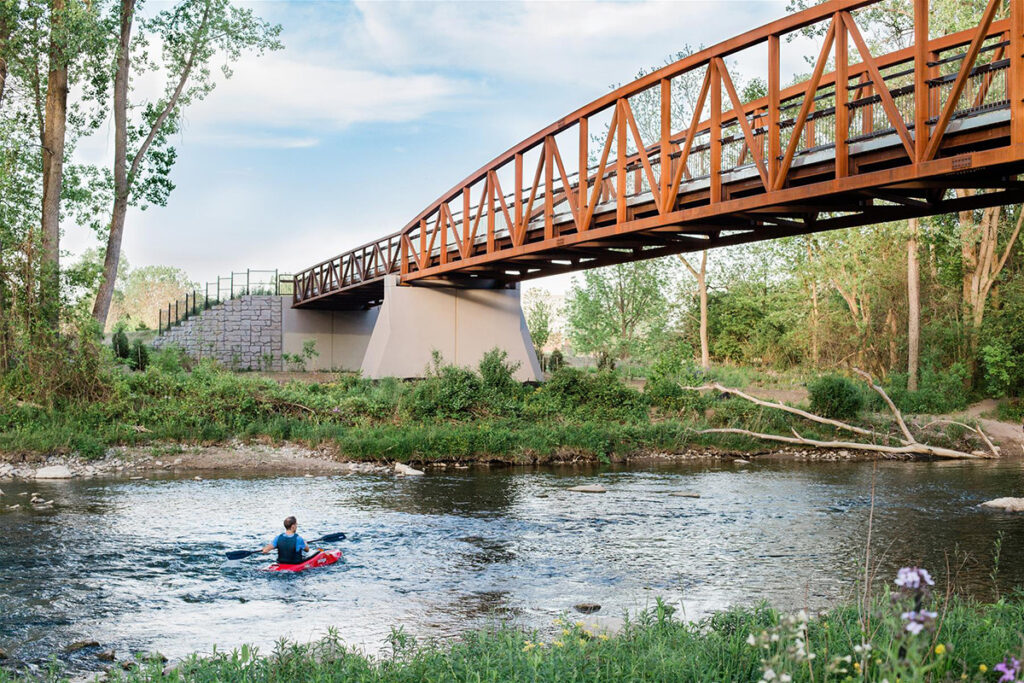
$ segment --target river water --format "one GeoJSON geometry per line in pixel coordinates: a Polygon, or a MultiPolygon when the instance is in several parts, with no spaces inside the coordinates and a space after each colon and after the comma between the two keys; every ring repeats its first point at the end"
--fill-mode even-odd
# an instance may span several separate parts
{"type": "MultiPolygon", "coordinates": [[[[419,636],[447,636],[506,617],[539,629],[580,601],[597,602],[610,617],[649,606],[657,595],[681,606],[688,617],[765,598],[784,608],[821,608],[850,594],[861,569],[871,500],[872,464],[774,461],[741,467],[725,462],[687,462],[628,467],[583,467],[449,470],[417,478],[360,475],[302,478],[157,479],[3,483],[6,505],[28,500],[18,494],[35,491],[58,502],[51,511],[0,510],[0,646],[15,660],[39,662],[77,640],[92,639],[124,656],[131,651],[159,651],[170,657],[251,643],[269,650],[279,637],[308,641],[334,626],[345,641],[373,652],[381,649],[393,625],[419,636]],[[258,547],[275,535],[287,514],[296,514],[304,537],[345,530],[345,563],[289,577],[261,572],[265,557],[227,563],[223,551],[258,547]],[[601,482],[607,494],[572,493],[566,487],[601,482]],[[671,497],[673,491],[699,491],[701,498],[671,497]]],[[[966,557],[957,585],[982,597],[990,597],[993,542],[1003,532],[999,582],[1004,587],[1024,584],[1024,516],[988,511],[977,504],[993,497],[1024,494],[1024,465],[1018,460],[1002,462],[877,463],[873,548],[886,578],[901,564],[919,564],[944,577],[946,562],[966,557]]],[[[97,667],[94,648],[70,657],[72,668],[97,667]]]]}

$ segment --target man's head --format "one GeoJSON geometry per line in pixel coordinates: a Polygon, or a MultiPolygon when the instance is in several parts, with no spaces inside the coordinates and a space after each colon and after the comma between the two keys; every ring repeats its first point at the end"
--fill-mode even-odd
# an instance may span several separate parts
{"type": "Polygon", "coordinates": [[[286,531],[293,532],[297,529],[297,519],[293,516],[288,516],[284,521],[284,526],[286,531]]]}

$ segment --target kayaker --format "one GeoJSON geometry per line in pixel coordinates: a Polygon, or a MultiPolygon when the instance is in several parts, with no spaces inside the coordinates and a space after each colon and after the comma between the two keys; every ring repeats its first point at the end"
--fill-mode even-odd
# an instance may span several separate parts
{"type": "Polygon", "coordinates": [[[261,550],[263,554],[267,554],[276,549],[278,553],[278,564],[299,564],[311,558],[304,558],[302,553],[310,548],[305,541],[297,532],[297,519],[293,516],[289,516],[284,521],[285,533],[280,534],[261,550]]]}

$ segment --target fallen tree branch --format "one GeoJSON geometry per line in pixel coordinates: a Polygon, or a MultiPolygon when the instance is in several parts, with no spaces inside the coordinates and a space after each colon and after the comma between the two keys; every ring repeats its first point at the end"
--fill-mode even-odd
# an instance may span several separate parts
{"type": "Polygon", "coordinates": [[[902,414],[888,395],[881,386],[874,384],[872,377],[867,373],[855,367],[852,369],[862,377],[869,386],[880,395],[889,407],[906,439],[910,444],[915,444],[917,441],[908,428],[903,418],[902,414]]]}
{"type": "Polygon", "coordinates": [[[989,457],[946,448],[930,446],[916,442],[899,446],[891,446],[869,443],[834,441],[822,441],[800,437],[790,437],[772,434],[760,433],[738,428],[713,428],[715,429],[696,430],[696,434],[734,434],[747,436],[759,439],[797,445],[804,445],[820,448],[858,450],[891,454],[926,455],[945,458],[964,459],[984,459],[989,457]]]}
{"type": "Polygon", "coordinates": [[[683,387],[684,390],[697,391],[717,390],[721,392],[734,395],[761,406],[785,411],[812,421],[831,426],[865,436],[874,436],[873,432],[869,430],[836,420],[827,418],[777,402],[766,401],[750,395],[736,389],[728,388],[716,382],[698,387],[683,387]]]}
{"type": "Polygon", "coordinates": [[[933,425],[940,424],[948,424],[960,426],[978,435],[986,444],[993,455],[998,457],[1000,454],[1000,450],[989,438],[982,429],[980,425],[973,427],[967,424],[953,420],[943,419],[935,419],[920,428],[925,429],[933,425]]]}

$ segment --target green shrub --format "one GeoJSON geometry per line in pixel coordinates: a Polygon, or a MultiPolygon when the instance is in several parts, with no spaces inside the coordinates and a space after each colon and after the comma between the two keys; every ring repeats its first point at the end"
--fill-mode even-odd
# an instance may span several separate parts
{"type": "MultiPolygon", "coordinates": [[[[906,389],[907,381],[907,374],[894,374],[890,376],[890,383],[886,390],[892,400],[902,412],[909,414],[944,414],[962,410],[968,406],[970,395],[966,389],[969,372],[965,364],[958,361],[939,373],[927,367],[921,370],[918,390],[912,393],[906,389]]],[[[880,410],[886,409],[879,396],[872,399],[872,408],[880,410]]]]}
{"type": "Polygon", "coordinates": [[[553,373],[565,367],[566,363],[563,354],[559,349],[555,349],[549,356],[547,364],[547,371],[553,373]]]}
{"type": "Polygon", "coordinates": [[[606,370],[595,373],[588,373],[580,369],[567,367],[551,374],[547,382],[527,399],[526,410],[534,418],[560,418],[564,419],[633,421],[646,418],[648,403],[644,395],[632,388],[625,385],[614,372],[606,370]]]}
{"type": "Polygon", "coordinates": [[[422,419],[431,418],[447,418],[456,419],[468,417],[482,400],[482,385],[478,376],[469,369],[453,366],[444,366],[436,369],[434,374],[417,383],[409,395],[406,407],[411,416],[422,419]]]}
{"type": "Polygon", "coordinates": [[[1020,391],[1020,385],[1024,380],[1024,365],[1019,361],[1019,357],[1009,343],[1002,339],[996,339],[981,348],[980,353],[986,393],[991,397],[1002,398],[1015,391],[1020,391]]]}
{"type": "Polygon", "coordinates": [[[685,390],[677,381],[666,378],[648,379],[644,389],[644,393],[651,405],[668,410],[678,411],[687,410],[702,410],[707,406],[699,391],[685,390]]]}
{"type": "Polygon", "coordinates": [[[823,375],[808,383],[810,398],[811,411],[826,417],[836,419],[846,419],[855,417],[863,407],[863,397],[857,385],[848,378],[837,375],[823,375]]]}
{"type": "Polygon", "coordinates": [[[149,361],[149,355],[148,350],[144,343],[136,338],[131,345],[128,360],[129,366],[134,370],[143,371],[148,367],[149,361]]]}
{"type": "Polygon", "coordinates": [[[130,346],[125,332],[124,325],[119,323],[113,332],[111,345],[116,358],[126,360],[130,357],[130,346]]]}
{"type": "Polygon", "coordinates": [[[157,350],[151,355],[150,362],[163,373],[178,373],[190,368],[191,364],[191,360],[182,348],[175,346],[167,346],[157,350]]]}

